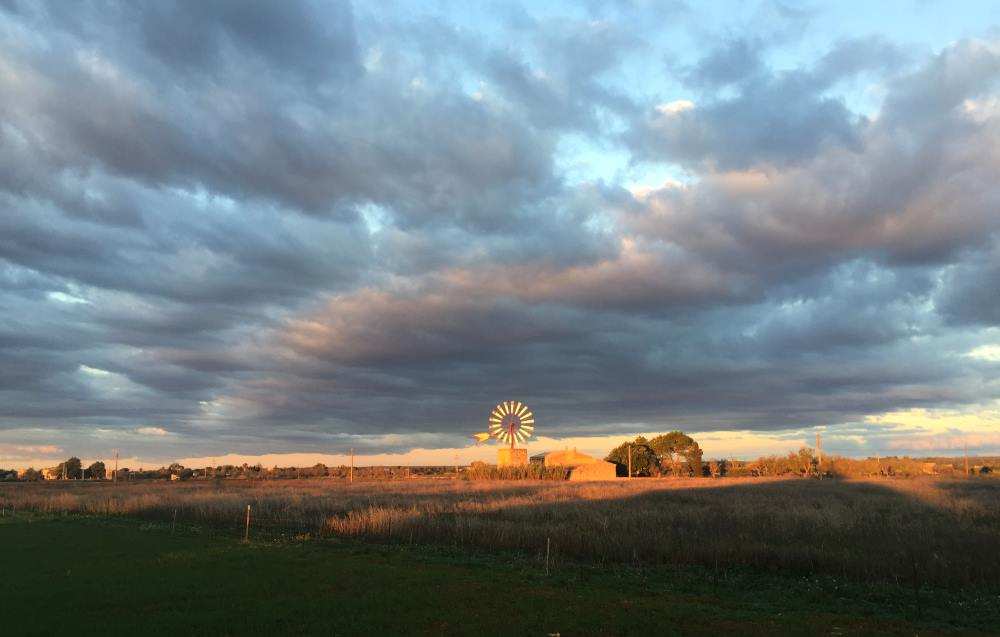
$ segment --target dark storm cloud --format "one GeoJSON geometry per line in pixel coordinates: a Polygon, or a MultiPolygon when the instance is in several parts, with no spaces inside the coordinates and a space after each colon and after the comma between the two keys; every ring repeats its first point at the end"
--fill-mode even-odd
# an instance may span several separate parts
{"type": "Polygon", "coordinates": [[[351,7],[347,2],[321,3],[291,3],[250,5],[234,0],[193,3],[177,2],[151,2],[138,16],[142,37],[147,47],[164,63],[196,74],[223,62],[228,57],[250,51],[272,65],[300,73],[308,80],[323,80],[332,75],[353,75],[359,71],[358,51],[351,7]]]}
{"type": "MultiPolygon", "coordinates": [[[[132,9],[94,8],[90,17],[78,16],[52,35],[47,48],[34,47],[29,39],[12,48],[12,73],[0,78],[0,95],[6,96],[3,116],[17,133],[6,146],[17,163],[48,172],[53,166],[70,175],[97,169],[154,187],[203,188],[241,200],[258,198],[309,212],[354,218],[353,204],[370,201],[389,206],[406,222],[459,215],[475,226],[492,227],[506,223],[506,203],[551,192],[550,141],[533,133],[523,123],[455,91],[410,86],[413,76],[403,76],[407,65],[368,74],[355,63],[358,53],[352,27],[337,25],[352,18],[349,9],[327,11],[315,21],[332,21],[336,28],[299,34],[295,14],[309,11],[295,3],[234,9],[228,4],[208,3],[202,13],[179,20],[161,14],[166,5],[154,4],[132,9]],[[188,36],[204,44],[177,48],[188,63],[162,66],[162,52],[132,28],[133,22],[148,23],[163,38],[189,21],[199,25],[188,36]],[[313,78],[315,63],[335,65],[347,55],[354,71],[313,78]],[[254,37],[255,31],[269,24],[272,11],[283,15],[265,37],[254,37]],[[316,83],[298,81],[303,71],[316,83]],[[233,49],[220,60],[217,48],[233,49]]],[[[21,191],[53,198],[61,192],[43,176],[28,173],[18,179],[21,191]]],[[[124,222],[134,221],[125,208],[92,212],[124,222]]],[[[86,215],[86,207],[66,206],[86,215]]]]}
{"type": "Polygon", "coordinates": [[[944,277],[944,284],[936,301],[941,313],[951,322],[960,325],[1000,326],[1000,242],[995,242],[992,249],[974,253],[946,270],[944,277]]]}
{"type": "Polygon", "coordinates": [[[948,380],[963,372],[961,363],[938,360],[936,351],[910,351],[909,338],[933,331],[935,320],[921,308],[931,284],[920,273],[892,273],[870,263],[856,263],[813,282],[825,295],[813,299],[805,286],[797,299],[656,319],[574,310],[543,302],[524,307],[518,317],[486,297],[474,299],[459,294],[425,295],[405,301],[393,296],[332,301],[322,312],[290,326],[284,343],[309,358],[289,362],[299,373],[330,381],[282,385],[281,396],[295,398],[267,411],[268,419],[297,410],[301,420],[318,420],[337,413],[341,429],[387,432],[402,431],[390,413],[405,408],[413,420],[476,422],[482,402],[499,393],[521,396],[544,414],[552,433],[581,434],[610,422],[659,419],[669,412],[671,421],[697,427],[727,426],[735,421],[750,429],[811,425],[896,408],[933,405],[974,399],[982,389],[948,387],[948,380]],[[328,392],[329,383],[378,398],[362,404],[328,392]],[[364,322],[351,318],[368,314],[378,319],[364,322]],[[408,411],[419,400],[420,409],[408,411]]]}
{"type": "MultiPolygon", "coordinates": [[[[995,40],[962,41],[930,57],[912,58],[878,37],[843,40],[801,67],[777,70],[769,49],[788,33],[732,35],[672,72],[692,94],[692,105],[661,99],[654,88],[623,82],[630,60],[664,57],[650,21],[624,5],[561,20],[503,8],[500,35],[460,28],[441,15],[386,16],[344,3],[85,3],[70,13],[53,4],[7,2],[0,16],[0,427],[124,437],[142,449],[138,428],[164,427],[170,449],[247,450],[342,444],[344,436],[398,434],[440,445],[482,420],[484,407],[506,395],[529,401],[553,434],[608,433],[643,425],[759,429],[861,421],[868,415],[912,407],[959,406],[990,400],[1000,391],[963,353],[983,340],[978,327],[997,324],[997,235],[1000,230],[997,148],[1000,132],[995,98],[1000,56],[995,40]],[[687,170],[685,182],[629,188],[616,176],[580,184],[562,174],[568,139],[579,139],[636,164],[687,170]],[[835,90],[860,78],[879,82],[886,92],[877,113],[859,114],[835,90]]],[[[810,20],[772,7],[782,31],[810,20]]]]}

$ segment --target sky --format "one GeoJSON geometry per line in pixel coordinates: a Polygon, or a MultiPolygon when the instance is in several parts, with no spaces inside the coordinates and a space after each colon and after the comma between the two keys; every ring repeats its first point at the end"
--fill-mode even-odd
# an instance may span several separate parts
{"type": "Polygon", "coordinates": [[[711,457],[748,457],[797,449],[821,433],[825,452],[852,455],[1000,453],[1000,6],[993,2],[528,2],[80,2],[69,12],[62,3],[0,0],[0,467],[48,466],[70,455],[107,460],[116,448],[131,465],[257,460],[270,464],[340,463],[353,448],[361,463],[448,464],[495,457],[493,446],[472,446],[495,403],[524,401],[537,416],[530,452],[571,446],[600,455],[627,437],[679,429],[693,433],[711,457]]]}

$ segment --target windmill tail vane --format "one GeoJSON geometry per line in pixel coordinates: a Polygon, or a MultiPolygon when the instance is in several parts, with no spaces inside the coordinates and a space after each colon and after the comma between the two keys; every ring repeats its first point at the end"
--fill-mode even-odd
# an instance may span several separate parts
{"type": "Polygon", "coordinates": [[[489,432],[483,432],[481,433],[476,433],[472,436],[475,440],[477,445],[486,442],[491,436],[489,432]]]}

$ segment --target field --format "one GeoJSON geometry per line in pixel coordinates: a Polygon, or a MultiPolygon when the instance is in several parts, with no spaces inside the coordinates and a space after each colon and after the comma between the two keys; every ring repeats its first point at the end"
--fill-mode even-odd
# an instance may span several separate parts
{"type": "MultiPolygon", "coordinates": [[[[737,479],[639,480],[604,483],[526,482],[475,482],[437,479],[346,484],[340,480],[5,484],[0,487],[0,543],[26,549],[5,555],[0,568],[19,592],[23,611],[49,596],[43,578],[33,594],[28,584],[40,560],[55,572],[76,573],[64,586],[84,596],[91,590],[142,589],[136,565],[148,562],[164,572],[162,612],[202,604],[197,591],[206,583],[213,596],[230,586],[236,595],[246,572],[258,573],[265,591],[277,587],[290,596],[301,588],[328,592],[344,610],[378,625],[388,619],[364,601],[373,590],[391,597],[404,588],[420,599],[436,590],[436,604],[461,620],[440,627],[411,609],[395,613],[422,632],[493,633],[503,630],[490,612],[478,611],[470,590],[481,596],[482,609],[491,609],[519,589],[575,611],[561,616],[545,604],[527,613],[515,633],[628,634],[670,618],[677,627],[738,628],[745,632],[800,632],[817,622],[836,622],[841,631],[900,633],[961,630],[989,631],[1000,624],[1000,481],[991,479],[846,481],[737,479]],[[345,570],[368,592],[357,598],[331,573],[345,570]],[[247,505],[251,505],[250,545],[241,545],[247,505]],[[132,566],[112,567],[116,556],[132,566]],[[704,605],[720,608],[705,618],[704,605]],[[25,552],[41,542],[48,549],[25,552]]],[[[333,617],[302,609],[295,617],[334,628],[333,617]]],[[[255,592],[205,622],[234,621],[235,608],[260,595],[255,592]]],[[[362,632],[360,625],[340,624],[342,634],[362,632]]],[[[383,624],[386,632],[399,632],[400,625],[383,624]]]]}

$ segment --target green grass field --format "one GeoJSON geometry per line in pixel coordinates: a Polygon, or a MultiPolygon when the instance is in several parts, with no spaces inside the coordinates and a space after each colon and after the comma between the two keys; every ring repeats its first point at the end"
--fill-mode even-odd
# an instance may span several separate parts
{"type": "Polygon", "coordinates": [[[8,635],[96,634],[111,635],[386,634],[548,635],[721,634],[989,634],[1000,625],[1000,602],[996,592],[908,591],[899,587],[736,570],[719,573],[694,569],[598,567],[560,564],[548,577],[535,559],[515,553],[488,554],[422,546],[388,546],[341,540],[280,541],[241,543],[239,537],[185,525],[172,534],[170,524],[93,517],[21,515],[0,519],[0,630],[8,635]]]}

